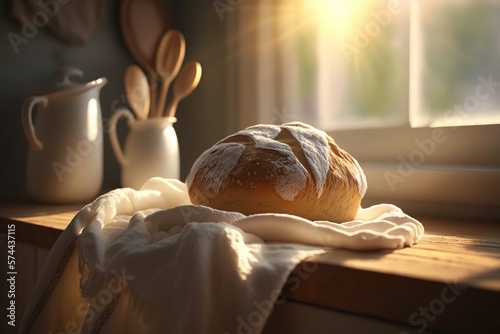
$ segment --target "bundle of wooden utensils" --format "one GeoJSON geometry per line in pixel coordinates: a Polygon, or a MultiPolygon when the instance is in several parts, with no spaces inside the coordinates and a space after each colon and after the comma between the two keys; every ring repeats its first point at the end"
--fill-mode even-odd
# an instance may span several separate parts
{"type": "Polygon", "coordinates": [[[137,65],[133,64],[128,67],[125,74],[125,89],[128,101],[132,109],[138,120],[143,120],[149,118],[170,117],[174,117],[179,102],[190,94],[197,86],[201,78],[202,70],[200,63],[194,60],[186,61],[183,65],[185,54],[185,39],[182,33],[176,30],[172,29],[166,32],[162,37],[156,50],[154,68],[148,68],[142,69],[137,65]],[[172,92],[170,102],[166,104],[170,85],[172,84],[172,92]],[[148,71],[148,76],[144,71],[148,71]]]}

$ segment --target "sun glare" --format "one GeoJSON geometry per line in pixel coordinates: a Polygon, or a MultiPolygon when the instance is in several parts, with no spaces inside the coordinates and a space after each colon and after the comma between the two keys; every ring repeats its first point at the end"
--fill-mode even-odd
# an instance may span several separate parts
{"type": "Polygon", "coordinates": [[[359,20],[364,14],[370,2],[366,0],[303,0],[304,12],[307,15],[311,15],[311,19],[314,20],[321,30],[326,30],[333,36],[343,39],[348,35],[352,33],[357,25],[359,20]]]}

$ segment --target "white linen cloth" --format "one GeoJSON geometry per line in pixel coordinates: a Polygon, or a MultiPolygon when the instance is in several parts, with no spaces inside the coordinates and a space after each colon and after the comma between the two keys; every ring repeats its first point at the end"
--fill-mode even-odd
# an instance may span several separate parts
{"type": "Polygon", "coordinates": [[[356,250],[394,249],[417,244],[424,234],[423,224],[403,213],[397,206],[383,204],[360,210],[354,221],[341,224],[329,222],[314,222],[291,215],[263,214],[248,216],[239,213],[214,210],[207,207],[191,205],[185,184],[177,180],[152,178],[138,191],[128,188],[114,190],[98,198],[80,211],[54,245],[33,291],[19,332],[27,333],[260,333],[288,276],[301,260],[339,247],[356,250]]]}

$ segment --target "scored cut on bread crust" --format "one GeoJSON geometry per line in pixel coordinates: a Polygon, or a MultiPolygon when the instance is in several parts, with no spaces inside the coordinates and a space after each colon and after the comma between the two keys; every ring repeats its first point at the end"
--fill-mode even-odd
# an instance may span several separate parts
{"type": "Polygon", "coordinates": [[[221,210],[240,212],[247,215],[261,213],[280,213],[291,214],[312,220],[324,220],[336,222],[342,222],[354,219],[366,190],[366,181],[363,171],[355,159],[348,153],[340,148],[331,137],[324,132],[304,123],[294,122],[281,125],[258,125],[247,128],[221,140],[207,150],[196,160],[186,181],[192,204],[204,205],[221,210]]]}

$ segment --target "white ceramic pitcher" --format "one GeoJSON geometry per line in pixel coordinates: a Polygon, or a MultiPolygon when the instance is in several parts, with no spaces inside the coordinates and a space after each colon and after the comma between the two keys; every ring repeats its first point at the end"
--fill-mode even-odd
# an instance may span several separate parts
{"type": "Polygon", "coordinates": [[[102,119],[99,98],[101,88],[108,82],[105,77],[83,84],[70,81],[70,76],[74,75],[83,76],[82,70],[72,67],[65,67],[58,73],[61,80],[48,90],[36,94],[28,98],[22,106],[22,120],[24,131],[29,143],[27,166],[27,191],[29,196],[38,201],[53,203],[85,202],[94,199],[101,190],[103,175],[102,119]],[[33,118],[34,108],[36,112],[33,118]]]}
{"type": "Polygon", "coordinates": [[[180,174],[180,159],[178,142],[176,133],[173,125],[176,121],[176,117],[151,118],[143,120],[136,120],[131,112],[126,109],[118,109],[111,117],[109,123],[109,134],[112,147],[116,157],[121,167],[121,182],[123,187],[130,187],[136,189],[140,189],[145,182],[153,177],[174,178],[179,180],[180,174]],[[126,139],[123,152],[117,136],[116,127],[118,121],[121,117],[125,117],[130,130],[126,139]]]}

